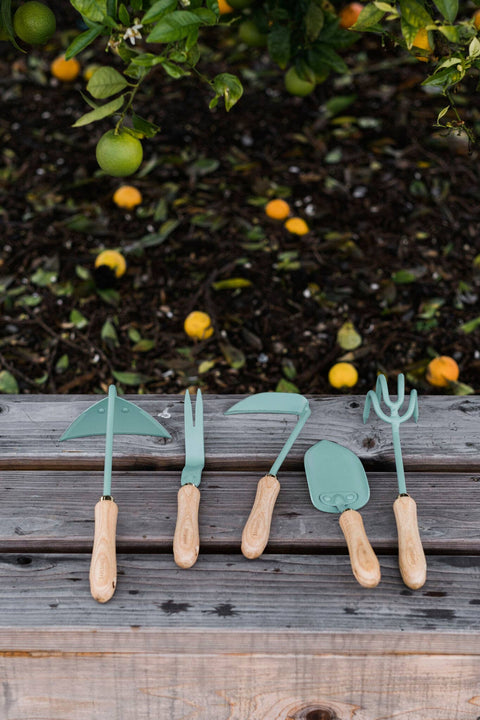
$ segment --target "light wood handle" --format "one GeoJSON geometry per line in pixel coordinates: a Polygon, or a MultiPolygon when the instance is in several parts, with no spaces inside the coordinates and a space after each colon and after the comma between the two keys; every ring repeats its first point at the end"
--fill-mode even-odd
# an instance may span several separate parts
{"type": "Polygon", "coordinates": [[[250,559],[258,558],[264,550],[268,542],[273,511],[280,488],[280,484],[276,477],[272,475],[266,475],[259,480],[254,504],[248,519],[243,529],[241,549],[244,556],[250,559]]]}
{"type": "Polygon", "coordinates": [[[362,518],[359,512],[355,510],[345,510],[340,517],[339,522],[347,543],[353,573],[358,582],[364,587],[369,588],[376,587],[380,581],[381,575],[379,563],[366,534],[362,518]]]}
{"type": "Polygon", "coordinates": [[[395,500],[393,507],[397,526],[399,553],[399,566],[403,581],[410,589],[419,589],[425,584],[427,571],[426,560],[418,528],[416,503],[412,497],[401,495],[395,500]]]}
{"type": "Polygon", "coordinates": [[[173,544],[174,559],[177,565],[182,568],[189,568],[193,566],[198,558],[200,541],[199,540],[198,513],[199,511],[200,491],[194,484],[187,484],[182,486],[179,490],[177,498],[178,504],[178,512],[173,544]]]}
{"type": "Polygon", "coordinates": [[[95,505],[95,526],[94,541],[90,569],[90,587],[93,598],[102,604],[106,602],[114,595],[117,579],[116,554],[116,528],[118,512],[118,507],[114,499],[102,499],[95,505]]]}

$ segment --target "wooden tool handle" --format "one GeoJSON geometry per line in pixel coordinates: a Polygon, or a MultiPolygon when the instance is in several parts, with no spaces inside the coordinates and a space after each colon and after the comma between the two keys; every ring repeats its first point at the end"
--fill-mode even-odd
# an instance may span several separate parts
{"type": "Polygon", "coordinates": [[[280,484],[276,477],[272,475],[266,475],[259,480],[254,504],[243,531],[241,549],[245,557],[252,559],[259,557],[264,550],[268,542],[273,511],[276,499],[280,489],[280,484]]]}
{"type": "Polygon", "coordinates": [[[101,603],[107,602],[113,595],[115,591],[117,578],[116,557],[116,528],[118,512],[118,506],[112,498],[102,498],[95,506],[95,531],[90,570],[90,587],[93,598],[101,603]]]}
{"type": "Polygon", "coordinates": [[[393,505],[397,527],[399,552],[399,566],[403,581],[409,588],[418,589],[422,587],[426,580],[426,560],[418,529],[416,504],[413,498],[407,495],[399,495],[393,505]]]}
{"type": "Polygon", "coordinates": [[[179,567],[184,568],[189,568],[194,565],[198,557],[199,551],[199,536],[198,517],[200,497],[200,491],[195,485],[191,484],[182,485],[179,490],[177,498],[178,502],[178,511],[177,520],[173,543],[174,560],[179,567]]]}
{"type": "Polygon", "coordinates": [[[358,582],[364,587],[369,588],[376,587],[380,581],[381,576],[379,563],[366,534],[362,518],[359,512],[355,510],[345,510],[340,517],[339,522],[347,543],[353,573],[358,582]]]}

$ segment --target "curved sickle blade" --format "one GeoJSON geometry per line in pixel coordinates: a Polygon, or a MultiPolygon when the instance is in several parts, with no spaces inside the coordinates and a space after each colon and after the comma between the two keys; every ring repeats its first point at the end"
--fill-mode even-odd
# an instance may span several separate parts
{"type": "Polygon", "coordinates": [[[262,413],[291,414],[302,415],[309,404],[307,399],[301,395],[294,393],[266,392],[253,395],[241,400],[225,411],[225,415],[247,413],[262,413]]]}

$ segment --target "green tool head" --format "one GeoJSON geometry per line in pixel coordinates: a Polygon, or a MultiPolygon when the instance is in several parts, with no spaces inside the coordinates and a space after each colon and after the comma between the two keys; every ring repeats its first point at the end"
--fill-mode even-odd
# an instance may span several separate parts
{"type": "Polygon", "coordinates": [[[115,386],[111,385],[109,389],[109,396],[91,406],[75,419],[59,439],[62,441],[75,438],[106,434],[109,399],[114,402],[113,415],[113,434],[149,435],[167,438],[171,437],[162,425],[143,410],[131,402],[117,396],[115,386]]]}
{"type": "Polygon", "coordinates": [[[225,411],[225,415],[248,413],[262,413],[291,414],[302,415],[309,410],[309,404],[307,399],[301,395],[294,393],[270,392],[266,392],[253,395],[240,401],[225,411]]]}
{"type": "Polygon", "coordinates": [[[311,500],[314,506],[321,511],[333,513],[340,513],[347,509],[359,509],[367,503],[370,494],[368,480],[360,459],[348,449],[334,442],[323,440],[310,447],[305,454],[304,463],[311,500]]]}

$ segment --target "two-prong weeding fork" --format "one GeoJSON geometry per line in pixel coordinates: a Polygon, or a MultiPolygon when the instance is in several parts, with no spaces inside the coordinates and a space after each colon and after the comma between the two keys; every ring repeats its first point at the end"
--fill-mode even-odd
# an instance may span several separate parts
{"type": "Polygon", "coordinates": [[[199,537],[198,516],[200,497],[199,486],[204,463],[203,399],[200,389],[198,389],[195,410],[195,424],[193,418],[190,392],[186,390],[184,406],[185,448],[185,464],[181,477],[181,487],[178,493],[178,512],[173,544],[174,560],[179,567],[189,568],[194,565],[198,557],[200,541],[199,537]]]}

